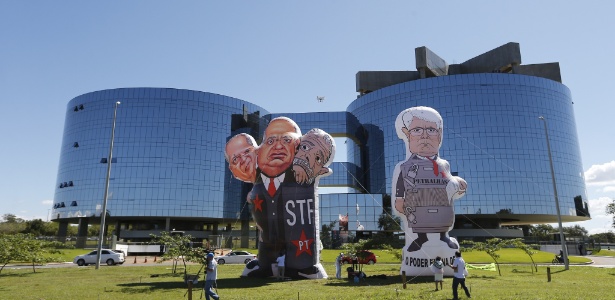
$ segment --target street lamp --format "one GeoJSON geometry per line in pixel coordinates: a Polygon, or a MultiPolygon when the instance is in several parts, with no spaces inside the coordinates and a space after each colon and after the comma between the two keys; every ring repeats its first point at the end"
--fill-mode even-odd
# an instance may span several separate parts
{"type": "Polygon", "coordinates": [[[96,269],[99,269],[100,265],[100,261],[103,241],[106,215],[106,209],[108,197],[109,184],[110,178],[112,158],[113,149],[114,141],[114,135],[116,123],[117,109],[120,103],[118,100],[115,104],[114,111],[110,144],[109,154],[107,162],[107,172],[105,186],[104,198],[102,207],[101,218],[100,230],[97,250],[96,269]]]}
{"type": "Polygon", "coordinates": [[[556,186],[556,182],[552,157],[551,152],[546,119],[542,116],[538,117],[543,121],[547,146],[548,153],[552,178],[552,182],[553,186],[555,199],[556,209],[558,220],[560,239],[563,252],[563,257],[565,266],[565,270],[569,270],[568,252],[565,241],[564,236],[561,218],[560,207],[559,203],[557,190],[556,186]]]}

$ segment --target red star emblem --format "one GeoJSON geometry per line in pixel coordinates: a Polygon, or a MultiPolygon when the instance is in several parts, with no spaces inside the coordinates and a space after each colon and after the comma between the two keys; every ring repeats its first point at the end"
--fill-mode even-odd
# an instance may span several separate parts
{"type": "Polygon", "coordinates": [[[261,206],[264,200],[260,199],[259,199],[258,195],[257,195],[254,201],[255,206],[255,210],[258,210],[262,212],[262,206],[261,206]]]}
{"type": "Polygon", "coordinates": [[[310,248],[311,244],[313,243],[314,239],[310,239],[306,238],[306,236],[304,230],[302,230],[299,240],[291,240],[292,243],[297,247],[296,256],[297,258],[301,253],[305,252],[311,256],[312,256],[312,252],[310,248]]]}

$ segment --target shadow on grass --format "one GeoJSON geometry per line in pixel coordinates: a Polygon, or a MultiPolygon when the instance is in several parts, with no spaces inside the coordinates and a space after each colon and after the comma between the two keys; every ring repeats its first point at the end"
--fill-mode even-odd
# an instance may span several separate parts
{"type": "Polygon", "coordinates": [[[510,272],[515,273],[533,273],[530,269],[530,271],[515,269],[511,269],[513,270],[510,272]]]}
{"type": "MultiPolygon", "coordinates": [[[[146,290],[154,291],[159,290],[185,289],[189,286],[183,281],[183,274],[153,274],[149,276],[140,278],[140,282],[136,282],[119,284],[116,286],[121,287],[122,292],[129,293],[140,293],[146,290]],[[158,278],[162,278],[166,281],[152,281],[158,278]]],[[[270,279],[262,278],[249,278],[249,280],[240,277],[238,278],[217,279],[216,284],[222,288],[224,287],[241,288],[251,288],[265,286],[275,282],[270,279]]],[[[201,273],[198,283],[194,285],[193,289],[202,289],[204,285],[205,281],[201,273]]]]}
{"type": "Polygon", "coordinates": [[[382,285],[401,284],[401,276],[398,275],[394,276],[387,276],[383,277],[371,276],[368,275],[366,278],[362,279],[359,283],[355,283],[353,279],[344,278],[343,282],[332,278],[326,281],[325,286],[346,286],[369,285],[382,285]]]}

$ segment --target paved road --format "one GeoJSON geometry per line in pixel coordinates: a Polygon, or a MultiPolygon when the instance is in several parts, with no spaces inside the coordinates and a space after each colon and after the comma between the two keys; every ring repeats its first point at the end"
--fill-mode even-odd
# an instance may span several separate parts
{"type": "Polygon", "coordinates": [[[599,256],[587,255],[589,256],[584,256],[586,257],[594,261],[592,262],[594,263],[591,264],[581,265],[584,266],[600,267],[605,268],[615,268],[615,257],[605,256],[599,256]]]}
{"type": "MultiPolygon", "coordinates": [[[[121,265],[107,266],[104,262],[99,265],[102,267],[123,267],[127,266],[131,267],[136,266],[155,266],[166,265],[171,266],[173,261],[166,261],[159,264],[160,257],[154,256],[127,256],[125,259],[125,263],[121,265]]],[[[66,262],[62,263],[50,263],[46,265],[42,266],[36,266],[37,269],[52,268],[75,267],[80,267],[70,262],[66,262]]],[[[32,264],[9,264],[5,266],[5,269],[19,269],[32,268],[32,264]]],[[[81,268],[92,267],[95,265],[88,265],[81,268]]],[[[183,268],[183,264],[180,260],[179,265],[183,268]]],[[[193,263],[186,263],[190,265],[193,265],[193,263]]]]}
{"type": "MultiPolygon", "coordinates": [[[[154,258],[159,259],[159,257],[149,256],[138,256],[135,262],[135,256],[127,256],[124,264],[120,266],[108,266],[103,263],[100,267],[123,267],[130,266],[128,267],[139,266],[159,266],[161,264],[154,262],[154,258]],[[146,257],[148,261],[144,261],[146,257]]],[[[599,256],[589,255],[585,257],[594,261],[588,264],[571,264],[570,267],[575,267],[579,266],[588,267],[615,268],[615,257],[603,256],[599,256]]],[[[67,262],[65,263],[53,263],[43,266],[37,266],[36,269],[45,268],[77,267],[79,267],[71,262],[67,262]]],[[[7,265],[4,269],[17,269],[32,268],[32,266],[20,264],[21,265],[7,265]]],[[[172,265],[172,261],[167,261],[162,263],[162,265],[172,265]]],[[[539,264],[547,266],[551,264],[539,264]]],[[[187,263],[191,265],[193,263],[187,263]]]]}

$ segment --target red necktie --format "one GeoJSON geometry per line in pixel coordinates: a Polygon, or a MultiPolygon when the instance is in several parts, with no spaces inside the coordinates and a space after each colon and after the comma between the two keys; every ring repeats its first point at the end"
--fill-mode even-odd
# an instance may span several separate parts
{"type": "Polygon", "coordinates": [[[433,165],[433,169],[434,175],[438,176],[439,170],[438,171],[438,166],[435,160],[431,159],[432,158],[427,157],[429,161],[430,160],[431,161],[433,165]]]}
{"type": "Polygon", "coordinates": [[[272,198],[276,192],[276,190],[274,182],[274,178],[270,178],[269,184],[268,187],[268,193],[269,193],[272,198]]]}

